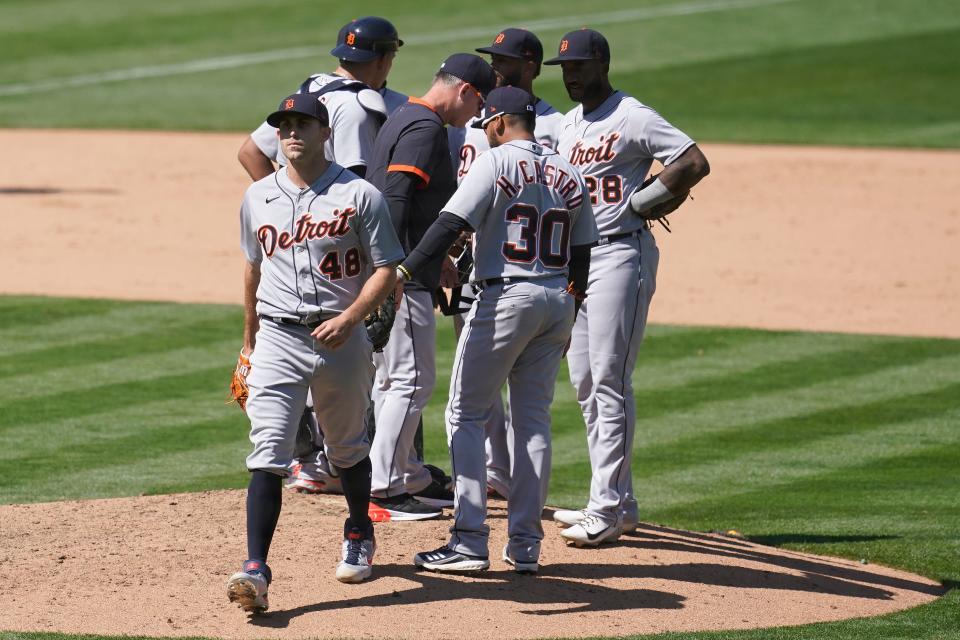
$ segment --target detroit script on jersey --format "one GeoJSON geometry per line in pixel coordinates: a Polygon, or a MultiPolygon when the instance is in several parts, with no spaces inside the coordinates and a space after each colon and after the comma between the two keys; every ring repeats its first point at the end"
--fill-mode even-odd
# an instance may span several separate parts
{"type": "Polygon", "coordinates": [[[382,195],[370,184],[333,162],[325,173],[307,188],[301,189],[292,183],[283,168],[249,187],[241,207],[241,244],[248,261],[260,266],[261,277],[257,295],[257,312],[263,315],[299,318],[330,312],[342,312],[355,300],[372,269],[401,260],[404,254],[389,217],[389,211],[382,195]]]}
{"type": "Polygon", "coordinates": [[[687,135],[674,127],[655,111],[622,92],[616,91],[593,111],[585,115],[580,104],[565,115],[559,129],[557,150],[583,174],[601,236],[637,231],[643,226],[644,220],[633,213],[627,205],[630,195],[643,183],[655,159],[667,166],[694,143],[687,135]]]}

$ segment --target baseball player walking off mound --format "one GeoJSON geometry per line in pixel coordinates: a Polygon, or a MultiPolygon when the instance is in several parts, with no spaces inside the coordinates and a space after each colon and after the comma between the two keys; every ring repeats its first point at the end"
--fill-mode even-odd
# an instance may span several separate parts
{"type": "MultiPolygon", "coordinates": [[[[349,22],[340,29],[335,46],[330,52],[340,63],[332,74],[313,74],[301,83],[298,93],[314,92],[324,103],[331,121],[331,135],[325,144],[327,159],[347,167],[357,175],[364,176],[375,137],[386,115],[407,100],[406,96],[386,88],[385,84],[397,51],[402,44],[396,29],[388,20],[373,15],[349,22]],[[375,93],[370,87],[380,88],[375,93]]],[[[314,415],[312,399],[308,398],[308,404],[301,421],[294,461],[286,487],[304,493],[342,493],[339,476],[332,474],[323,446],[323,434],[314,415]]],[[[244,143],[237,157],[254,182],[274,172],[273,159],[284,165],[286,160],[279,145],[275,128],[265,121],[244,143]]]]}
{"type": "Polygon", "coordinates": [[[359,582],[370,575],[375,546],[373,526],[368,516],[370,485],[369,443],[364,423],[373,373],[372,347],[362,320],[383,301],[395,283],[394,266],[404,256],[382,196],[374,187],[340,165],[326,161],[322,146],[329,133],[327,110],[312,94],[295,94],[285,99],[267,121],[278,128],[278,136],[289,165],[248,187],[241,209],[241,244],[246,257],[244,343],[240,361],[249,356],[247,411],[254,448],[246,462],[251,474],[246,504],[248,560],[228,581],[228,597],[247,611],[258,612],[268,608],[267,592],[272,576],[266,560],[281,508],[283,478],[288,474],[298,427],[310,391],[318,418],[325,428],[325,446],[331,463],[338,469],[350,515],[344,523],[342,558],[335,575],[343,582],[359,582]]]}
{"type": "Polygon", "coordinates": [[[502,558],[519,572],[537,572],[543,532],[540,517],[547,495],[551,460],[550,407],[562,355],[576,315],[576,289],[585,286],[591,246],[598,238],[585,184],[576,170],[558,154],[536,143],[534,97],[517,87],[502,87],[490,92],[479,128],[484,128],[492,149],[479,157],[439,217],[398,270],[398,279],[406,281],[437,255],[443,255],[462,231],[475,231],[473,281],[481,290],[466,318],[455,355],[446,417],[456,491],[455,514],[448,545],[415,555],[416,567],[441,572],[477,571],[489,568],[484,430],[494,399],[508,379],[514,453],[511,471],[513,486],[508,498],[508,542],[502,558]]]}
{"type": "Polygon", "coordinates": [[[575,325],[567,361],[585,421],[592,472],[589,503],[583,511],[557,511],[554,518],[566,527],[560,535],[577,546],[592,546],[618,538],[622,531],[636,529],[638,513],[633,493],[631,463],[636,411],[632,387],[632,374],[655,287],[659,253],[648,219],[657,217],[657,206],[685,198],[687,191],[710,172],[707,160],[692,140],[649,107],[611,87],[608,77],[610,52],[606,39],[598,32],[584,28],[563,36],[557,56],[544,64],[561,65],[564,83],[571,99],[581,104],[566,114],[559,131],[558,151],[582,173],[589,189],[601,241],[591,252],[591,268],[586,300],[575,325]],[[655,158],[666,167],[657,179],[641,186],[655,158]]]}

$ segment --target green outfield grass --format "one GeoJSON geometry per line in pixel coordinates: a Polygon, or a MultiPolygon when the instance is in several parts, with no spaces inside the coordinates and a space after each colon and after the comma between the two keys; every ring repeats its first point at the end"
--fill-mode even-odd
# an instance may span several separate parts
{"type": "MultiPolygon", "coordinates": [[[[336,61],[328,55],[338,27],[361,12],[389,16],[407,42],[396,62],[390,85],[409,93],[422,93],[444,55],[486,45],[503,26],[528,26],[536,31],[552,54],[562,33],[583,25],[595,26],[607,35],[613,49],[613,83],[655,107],[698,140],[943,147],[960,147],[960,4],[953,0],[667,0],[612,1],[538,0],[461,5],[433,0],[410,3],[380,1],[364,3],[362,10],[346,3],[290,0],[167,0],[153,3],[118,0],[6,0],[0,3],[0,38],[4,43],[0,66],[0,127],[81,127],[248,131],[309,73],[332,70],[336,61]],[[234,56],[299,49],[283,59],[233,61],[234,56]],[[133,71],[148,76],[116,82],[88,76],[133,71]],[[214,59],[218,68],[186,72],[190,64],[214,59]]],[[[563,111],[570,107],[557,68],[545,67],[536,90],[563,111]]]]}
{"type": "MultiPolygon", "coordinates": [[[[960,583],[960,480],[960,341],[810,333],[657,326],[650,328],[635,375],[638,411],[634,472],[644,520],[695,530],[738,529],[755,542],[856,559],[908,569],[952,585],[960,583]]],[[[224,403],[240,337],[242,317],[239,307],[0,296],[0,504],[245,487],[248,425],[241,411],[224,403]]],[[[936,603],[890,616],[788,629],[666,636],[680,638],[927,638],[956,638],[960,630],[960,592],[955,589],[936,603]]],[[[590,476],[582,424],[565,368],[558,383],[554,411],[554,465],[549,503],[572,507],[583,505],[590,476]]],[[[441,322],[438,355],[438,391],[425,414],[427,460],[449,468],[441,419],[454,349],[451,324],[441,322]]],[[[49,639],[74,636],[0,633],[0,637],[49,639]]]]}

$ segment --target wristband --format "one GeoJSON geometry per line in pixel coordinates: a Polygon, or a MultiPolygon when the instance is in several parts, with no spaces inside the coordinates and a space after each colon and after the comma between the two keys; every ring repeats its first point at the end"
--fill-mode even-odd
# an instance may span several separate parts
{"type": "Polygon", "coordinates": [[[673,195],[661,181],[660,178],[656,178],[651,184],[633,193],[630,197],[629,204],[634,213],[641,214],[650,209],[656,205],[671,199],[673,195]]]}
{"type": "Polygon", "coordinates": [[[401,264],[398,265],[396,270],[399,277],[405,282],[409,281],[413,278],[409,270],[401,264]]]}

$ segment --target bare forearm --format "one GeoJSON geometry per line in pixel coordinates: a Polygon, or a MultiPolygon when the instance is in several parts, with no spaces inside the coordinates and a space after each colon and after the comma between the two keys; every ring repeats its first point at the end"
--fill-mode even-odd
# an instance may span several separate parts
{"type": "Polygon", "coordinates": [[[261,276],[259,266],[248,262],[245,266],[244,275],[244,314],[243,347],[244,353],[248,354],[252,352],[255,347],[256,335],[259,328],[259,320],[256,310],[257,296],[256,296],[261,276]]]}
{"type": "Polygon", "coordinates": [[[382,303],[394,286],[395,282],[395,265],[378,267],[363,286],[357,298],[342,314],[350,322],[355,324],[361,321],[370,313],[382,303]]]}
{"type": "Polygon", "coordinates": [[[688,191],[710,173],[709,163],[699,147],[694,145],[689,148],[676,160],[664,169],[659,175],[659,179],[672,194],[681,194],[688,191]]]}

